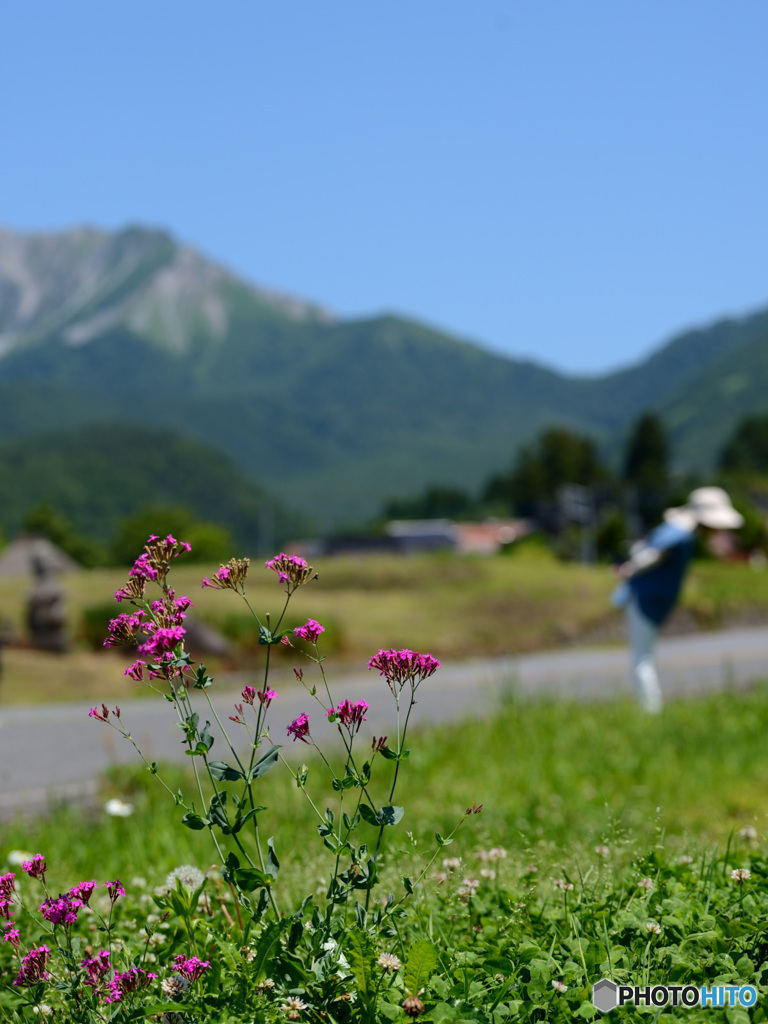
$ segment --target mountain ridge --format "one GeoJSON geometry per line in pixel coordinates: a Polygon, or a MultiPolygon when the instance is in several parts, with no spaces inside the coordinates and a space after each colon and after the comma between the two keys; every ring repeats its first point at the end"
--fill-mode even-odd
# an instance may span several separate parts
{"type": "Polygon", "coordinates": [[[768,375],[758,353],[768,349],[768,311],[682,333],[656,349],[639,364],[598,376],[568,376],[531,360],[517,360],[394,313],[357,319],[335,319],[319,306],[260,290],[161,231],[132,228],[114,234],[92,230],[8,241],[12,233],[0,231],[0,443],[44,432],[120,420],[191,436],[225,453],[249,479],[326,527],[351,523],[376,513],[386,498],[416,493],[432,482],[475,488],[489,475],[507,467],[517,446],[553,423],[593,435],[608,453],[616,452],[633,419],[650,407],[665,415],[683,468],[710,468],[726,427],[738,413],[764,410],[768,375]],[[734,361],[751,369],[741,398],[727,391],[724,369],[734,361]]]}

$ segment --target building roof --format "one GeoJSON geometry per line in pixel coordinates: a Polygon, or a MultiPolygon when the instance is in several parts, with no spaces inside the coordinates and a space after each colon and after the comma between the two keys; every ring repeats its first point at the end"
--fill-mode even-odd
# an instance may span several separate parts
{"type": "Polygon", "coordinates": [[[45,537],[28,535],[17,538],[0,551],[0,576],[24,576],[32,574],[36,563],[41,564],[49,571],[59,573],[79,571],[82,567],[63,551],[45,537]]]}

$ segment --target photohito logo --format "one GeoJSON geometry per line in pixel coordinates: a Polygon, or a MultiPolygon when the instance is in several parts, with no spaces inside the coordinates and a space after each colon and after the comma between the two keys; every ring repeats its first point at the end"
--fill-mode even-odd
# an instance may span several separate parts
{"type": "Polygon", "coordinates": [[[737,1006],[750,1007],[757,1002],[757,989],[753,986],[719,985],[715,986],[673,985],[652,985],[640,986],[618,985],[606,978],[594,984],[592,999],[594,1005],[602,1014],[627,1005],[658,1007],[672,1006],[695,1007],[733,1007],[737,1006]]]}

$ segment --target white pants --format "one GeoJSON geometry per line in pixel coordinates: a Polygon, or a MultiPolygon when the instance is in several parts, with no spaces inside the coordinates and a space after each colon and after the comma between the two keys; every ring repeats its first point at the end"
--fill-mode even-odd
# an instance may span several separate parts
{"type": "Polygon", "coordinates": [[[632,595],[626,610],[631,657],[631,679],[633,692],[638,703],[646,712],[654,714],[659,712],[663,705],[661,690],[654,662],[654,651],[659,627],[645,616],[639,607],[636,598],[632,595]]]}

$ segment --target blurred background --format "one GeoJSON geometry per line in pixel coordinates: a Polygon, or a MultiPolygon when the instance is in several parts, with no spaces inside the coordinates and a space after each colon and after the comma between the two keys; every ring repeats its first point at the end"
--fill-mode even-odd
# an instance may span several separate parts
{"type": "MultiPolygon", "coordinates": [[[[174,533],[193,544],[182,582],[188,589],[233,553],[262,559],[289,545],[322,567],[324,587],[300,613],[323,615],[336,654],[353,662],[381,645],[423,646],[451,656],[501,655],[621,635],[607,566],[696,485],[725,485],[747,522],[738,534],[702,549],[676,621],[679,630],[764,620],[768,597],[764,575],[768,497],[768,280],[766,274],[765,4],[750,0],[728,9],[714,2],[620,6],[599,0],[553,8],[491,0],[363,8],[353,3],[272,5],[138,2],[124,8],[75,0],[18,6],[4,16],[0,188],[0,625],[4,667],[0,701],[106,694],[101,642],[116,589],[149,533],[174,533]],[[46,637],[31,622],[30,590],[51,606],[46,637]]],[[[196,648],[223,668],[250,667],[259,656],[246,617],[205,592],[196,598],[196,648]]]]}

